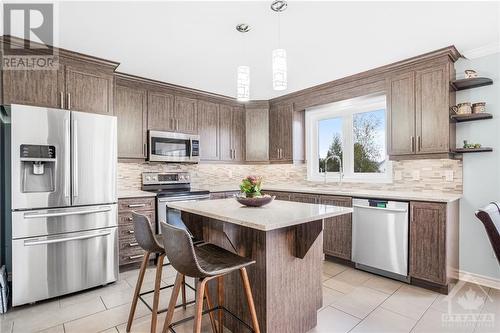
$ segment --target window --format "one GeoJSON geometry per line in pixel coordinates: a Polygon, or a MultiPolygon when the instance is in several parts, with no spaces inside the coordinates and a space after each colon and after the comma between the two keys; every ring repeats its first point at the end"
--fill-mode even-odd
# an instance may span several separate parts
{"type": "Polygon", "coordinates": [[[325,170],[327,170],[326,181],[338,182],[341,163],[343,165],[344,181],[384,182],[391,182],[392,170],[387,157],[386,144],[386,107],[385,96],[377,96],[352,99],[306,110],[306,139],[308,170],[308,179],[315,181],[325,180],[325,170]]]}

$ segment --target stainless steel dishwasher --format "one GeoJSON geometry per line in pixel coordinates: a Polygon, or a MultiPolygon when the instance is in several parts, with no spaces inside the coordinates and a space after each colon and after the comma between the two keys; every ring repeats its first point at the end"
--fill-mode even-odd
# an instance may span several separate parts
{"type": "Polygon", "coordinates": [[[354,198],[353,203],[352,236],[352,261],[355,263],[357,268],[396,279],[408,282],[408,252],[409,232],[408,203],[375,199],[360,199],[354,198]]]}

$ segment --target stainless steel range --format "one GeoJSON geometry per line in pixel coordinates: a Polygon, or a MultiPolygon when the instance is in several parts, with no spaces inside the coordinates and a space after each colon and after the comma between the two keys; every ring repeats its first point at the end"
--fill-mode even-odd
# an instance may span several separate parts
{"type": "MultiPolygon", "coordinates": [[[[160,173],[150,172],[146,172],[142,174],[142,190],[157,193],[157,217],[156,221],[167,222],[167,218],[169,213],[176,210],[169,208],[168,203],[176,201],[189,201],[206,200],[210,198],[210,191],[191,189],[190,178],[189,173],[183,172],[160,173]]],[[[157,233],[161,232],[157,224],[157,233]]]]}
{"type": "Polygon", "coordinates": [[[117,281],[118,271],[116,169],[117,158],[116,117],[64,110],[20,105],[11,105],[0,107],[0,123],[2,147],[1,169],[2,173],[2,236],[3,257],[12,276],[12,302],[14,306],[37,301],[117,281]]]}

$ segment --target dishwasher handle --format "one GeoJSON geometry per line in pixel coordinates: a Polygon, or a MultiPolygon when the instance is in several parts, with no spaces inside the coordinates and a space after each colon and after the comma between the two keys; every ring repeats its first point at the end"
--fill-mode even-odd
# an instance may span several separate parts
{"type": "Polygon", "coordinates": [[[369,206],[354,204],[353,207],[357,208],[368,209],[385,211],[399,213],[405,213],[409,210],[405,208],[404,209],[400,208],[389,208],[377,207],[369,206]]]}

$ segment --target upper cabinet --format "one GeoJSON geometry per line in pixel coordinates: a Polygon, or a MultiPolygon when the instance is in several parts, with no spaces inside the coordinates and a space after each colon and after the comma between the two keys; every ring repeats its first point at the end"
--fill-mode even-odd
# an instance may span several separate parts
{"type": "MultiPolygon", "coordinates": [[[[20,104],[63,109],[95,113],[113,115],[114,85],[114,72],[119,63],[60,49],[58,68],[51,70],[11,70],[5,69],[1,72],[3,84],[3,104],[20,104]]],[[[23,46],[19,39],[3,39],[3,43],[21,43],[17,46],[23,46]]],[[[28,49],[21,52],[30,52],[28,49]]]]}
{"type": "Polygon", "coordinates": [[[263,102],[251,102],[246,105],[245,117],[246,139],[246,156],[245,160],[248,162],[264,162],[269,161],[269,105],[267,101],[263,102]]]}
{"type": "Polygon", "coordinates": [[[450,106],[454,101],[454,93],[450,91],[450,78],[454,74],[452,62],[447,61],[432,66],[410,70],[404,73],[391,76],[387,81],[388,136],[388,150],[391,158],[420,158],[438,156],[445,156],[454,148],[455,140],[454,123],[450,123],[450,106]]]}
{"type": "Polygon", "coordinates": [[[269,161],[291,162],[293,159],[293,135],[292,137],[293,129],[292,130],[293,122],[293,106],[290,104],[278,104],[274,105],[271,105],[269,112],[269,161]]]}
{"type": "Polygon", "coordinates": [[[100,66],[85,64],[65,65],[66,101],[65,108],[71,110],[95,113],[109,115],[113,115],[114,76],[112,71],[104,72],[100,66]]]}
{"type": "Polygon", "coordinates": [[[197,100],[195,99],[184,97],[179,96],[175,96],[174,109],[174,129],[176,132],[187,133],[197,133],[198,128],[197,119],[197,100]]]}
{"type": "Polygon", "coordinates": [[[174,95],[164,92],[152,91],[148,91],[148,99],[147,122],[147,130],[174,131],[176,123],[174,117],[174,95]]]}
{"type": "Polygon", "coordinates": [[[220,160],[219,147],[219,105],[215,103],[200,100],[197,107],[198,113],[197,120],[198,118],[198,126],[200,138],[200,159],[208,161],[213,160],[220,160]]]}
{"type": "Polygon", "coordinates": [[[115,115],[117,116],[118,138],[118,156],[121,158],[147,158],[146,145],[147,115],[147,91],[135,85],[130,81],[117,79],[115,91],[114,108],[115,115]]]}
{"type": "Polygon", "coordinates": [[[220,160],[224,161],[239,162],[245,161],[245,109],[242,107],[225,105],[221,104],[220,106],[219,121],[219,142],[220,160]]]}

